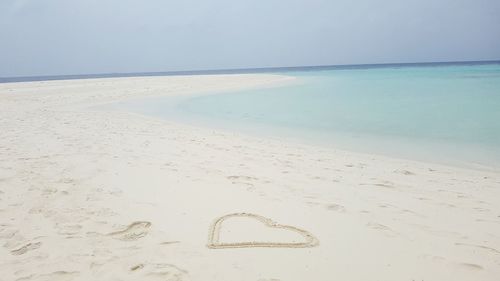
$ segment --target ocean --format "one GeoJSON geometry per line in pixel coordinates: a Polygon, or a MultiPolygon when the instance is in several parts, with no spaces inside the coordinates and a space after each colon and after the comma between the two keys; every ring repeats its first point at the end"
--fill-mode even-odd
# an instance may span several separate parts
{"type": "Polygon", "coordinates": [[[254,135],[360,152],[385,155],[394,157],[471,167],[489,167],[500,168],[500,62],[468,62],[464,63],[434,63],[337,66],[221,71],[204,71],[189,73],[168,73],[116,74],[77,76],[4,79],[0,82],[27,81],[108,77],[230,73],[274,73],[297,77],[293,83],[282,86],[177,98],[156,98],[118,104],[113,106],[139,113],[202,126],[254,135]]]}
{"type": "Polygon", "coordinates": [[[135,112],[197,125],[238,132],[366,153],[378,154],[421,161],[427,161],[471,167],[500,167],[500,63],[441,63],[435,64],[385,65],[292,68],[272,73],[297,77],[296,81],[289,85],[207,95],[193,96],[186,98],[154,98],[118,105],[135,112]]]}

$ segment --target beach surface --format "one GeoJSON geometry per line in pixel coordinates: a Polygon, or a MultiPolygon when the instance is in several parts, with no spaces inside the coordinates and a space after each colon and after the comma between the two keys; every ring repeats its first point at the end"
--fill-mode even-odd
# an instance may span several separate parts
{"type": "Polygon", "coordinates": [[[215,280],[219,281],[390,280],[498,280],[500,273],[500,171],[476,170],[351,152],[178,123],[132,113],[99,109],[95,106],[149,97],[191,95],[269,86],[293,81],[293,77],[266,74],[117,78],[11,83],[0,84],[0,280],[215,280]]]}

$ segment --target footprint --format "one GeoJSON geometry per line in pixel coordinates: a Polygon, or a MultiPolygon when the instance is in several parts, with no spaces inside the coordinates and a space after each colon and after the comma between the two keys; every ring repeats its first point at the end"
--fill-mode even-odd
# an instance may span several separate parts
{"type": "Polygon", "coordinates": [[[73,235],[79,233],[82,228],[82,226],[77,224],[73,225],[64,225],[58,226],[59,230],[58,233],[62,235],[73,235]]]}
{"type": "Polygon", "coordinates": [[[144,268],[144,264],[139,264],[137,265],[136,265],[130,268],[130,271],[134,271],[144,268]]]}
{"type": "Polygon", "coordinates": [[[375,186],[387,188],[395,188],[395,187],[393,183],[389,181],[383,181],[383,183],[378,183],[372,184],[375,186]]]}
{"type": "Polygon", "coordinates": [[[245,188],[249,191],[254,189],[254,184],[250,182],[258,180],[258,178],[249,176],[227,176],[229,177],[225,177],[233,183],[231,184],[239,184],[247,187],[245,188]]]}
{"type": "Polygon", "coordinates": [[[394,173],[397,173],[405,175],[414,175],[416,174],[412,172],[407,170],[395,170],[394,173]]]}
{"type": "Polygon", "coordinates": [[[80,273],[78,272],[58,271],[56,271],[51,273],[45,274],[35,275],[31,275],[16,279],[16,281],[34,280],[41,281],[65,281],[74,280],[74,278],[80,273]]]}
{"type": "Polygon", "coordinates": [[[489,251],[496,254],[500,254],[500,251],[494,248],[482,245],[469,244],[465,243],[460,243],[456,242],[455,245],[460,246],[464,246],[478,248],[488,251],[489,251]]]}
{"type": "Polygon", "coordinates": [[[480,270],[485,269],[481,266],[476,264],[468,263],[459,263],[459,267],[460,266],[463,268],[471,270],[480,270]]]}
{"type": "Polygon", "coordinates": [[[42,243],[41,242],[38,242],[34,243],[29,243],[25,245],[20,248],[11,251],[12,256],[13,255],[22,255],[29,251],[31,251],[37,249],[41,246],[42,243]]]}
{"type": "Polygon", "coordinates": [[[47,278],[41,280],[54,281],[66,281],[73,280],[78,274],[79,276],[79,272],[58,271],[48,274],[42,275],[42,278],[47,278]]]}
{"type": "Polygon", "coordinates": [[[147,235],[152,224],[150,222],[144,221],[138,221],[131,224],[125,229],[120,231],[112,232],[108,234],[107,235],[119,240],[126,241],[133,241],[143,237],[147,235]]]}
{"type": "Polygon", "coordinates": [[[245,180],[247,181],[258,180],[258,178],[250,176],[227,176],[227,179],[234,181],[237,180],[245,180]]]}
{"type": "Polygon", "coordinates": [[[392,189],[397,187],[392,182],[383,180],[385,181],[383,181],[378,183],[361,183],[358,185],[363,186],[374,186],[388,188],[392,189]]]}
{"type": "Polygon", "coordinates": [[[0,231],[0,239],[9,239],[16,235],[17,232],[18,234],[18,230],[12,229],[7,228],[6,225],[0,225],[0,226],[4,227],[6,227],[1,230],[0,231]]]}
{"type": "Polygon", "coordinates": [[[371,222],[366,225],[370,227],[370,228],[382,230],[390,230],[390,228],[384,225],[377,223],[376,223],[371,222]]]}
{"type": "Polygon", "coordinates": [[[131,267],[130,269],[134,274],[143,275],[143,278],[139,278],[136,280],[150,280],[173,281],[177,281],[188,280],[188,272],[172,264],[167,264],[160,263],[156,264],[139,264],[131,267]]]}
{"type": "Polygon", "coordinates": [[[164,241],[166,242],[161,242],[160,245],[168,245],[180,243],[180,241],[164,241]]]}
{"type": "Polygon", "coordinates": [[[389,236],[396,236],[399,234],[393,230],[389,227],[378,223],[372,222],[371,222],[367,224],[367,226],[373,229],[382,231],[384,233],[389,236]]]}
{"type": "Polygon", "coordinates": [[[345,207],[341,205],[335,204],[330,204],[326,206],[327,209],[333,211],[341,212],[345,212],[345,207]]]}

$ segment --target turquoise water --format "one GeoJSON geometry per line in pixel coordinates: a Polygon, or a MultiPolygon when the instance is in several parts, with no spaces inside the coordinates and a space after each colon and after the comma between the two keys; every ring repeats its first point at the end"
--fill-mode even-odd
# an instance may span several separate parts
{"type": "Polygon", "coordinates": [[[268,136],[290,138],[294,140],[352,150],[419,160],[470,165],[500,166],[500,64],[470,65],[458,65],[378,67],[343,69],[329,69],[297,71],[280,73],[297,77],[297,81],[287,86],[201,96],[180,100],[157,99],[135,103],[134,108],[143,113],[209,126],[268,136]]]}

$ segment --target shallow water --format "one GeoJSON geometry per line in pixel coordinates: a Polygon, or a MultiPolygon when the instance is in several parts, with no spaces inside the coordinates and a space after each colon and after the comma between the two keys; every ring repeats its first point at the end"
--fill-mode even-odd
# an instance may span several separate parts
{"type": "Polygon", "coordinates": [[[188,122],[267,136],[292,138],[300,141],[358,151],[448,164],[500,166],[500,64],[455,64],[451,65],[423,66],[363,67],[348,69],[310,69],[280,73],[299,77],[298,82],[288,86],[200,96],[177,100],[166,98],[142,101],[127,105],[128,109],[147,114],[188,122]]]}

